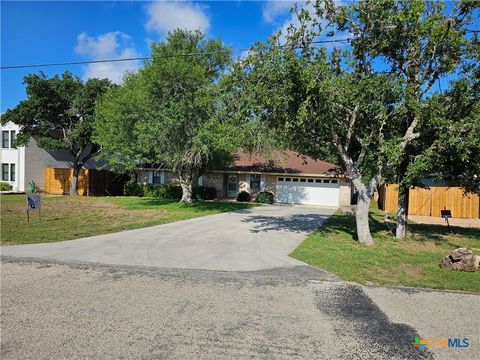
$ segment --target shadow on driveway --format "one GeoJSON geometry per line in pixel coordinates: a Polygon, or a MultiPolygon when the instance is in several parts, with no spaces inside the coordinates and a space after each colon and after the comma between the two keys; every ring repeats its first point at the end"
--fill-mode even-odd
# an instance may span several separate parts
{"type": "Polygon", "coordinates": [[[251,215],[241,221],[255,224],[250,230],[250,232],[255,233],[273,231],[286,231],[298,233],[309,232],[316,230],[324,221],[330,217],[329,215],[319,214],[310,214],[297,214],[286,216],[277,216],[255,215],[251,215]]]}

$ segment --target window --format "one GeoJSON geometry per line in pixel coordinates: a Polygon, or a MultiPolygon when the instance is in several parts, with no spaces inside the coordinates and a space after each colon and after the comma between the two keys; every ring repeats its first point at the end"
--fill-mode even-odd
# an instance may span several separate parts
{"type": "Polygon", "coordinates": [[[284,181],[284,178],[278,178],[278,181],[284,181]]]}
{"type": "Polygon", "coordinates": [[[15,181],[15,164],[10,164],[10,181],[15,181]]]}
{"type": "Polygon", "coordinates": [[[291,178],[285,178],[286,183],[287,182],[290,182],[291,180],[291,178]]]}
{"type": "Polygon", "coordinates": [[[330,180],[326,179],[325,180],[324,178],[323,183],[330,183],[330,180]]]}
{"type": "Polygon", "coordinates": [[[293,182],[298,182],[298,178],[293,178],[293,182]]]}
{"type": "Polygon", "coordinates": [[[259,174],[251,174],[250,177],[250,189],[253,190],[260,190],[261,186],[261,175],[259,174]]]}
{"type": "Polygon", "coordinates": [[[301,178],[300,181],[301,182],[306,182],[306,179],[301,178]]]}
{"type": "Polygon", "coordinates": [[[314,181],[314,179],[308,179],[309,184],[310,183],[313,183],[314,181]]]}
{"type": "Polygon", "coordinates": [[[2,180],[5,181],[9,181],[9,164],[3,163],[2,164],[2,180]]]}
{"type": "Polygon", "coordinates": [[[315,179],[316,184],[317,183],[321,183],[323,181],[320,179],[315,179]]]}
{"type": "Polygon", "coordinates": [[[339,182],[336,180],[331,180],[331,183],[335,184],[339,182]]]}
{"type": "Polygon", "coordinates": [[[12,148],[16,148],[16,131],[14,130],[13,129],[10,133],[10,147],[12,148]]]}
{"type": "Polygon", "coordinates": [[[156,184],[162,184],[162,172],[160,171],[154,171],[153,174],[153,183],[156,184]]]}
{"type": "Polygon", "coordinates": [[[9,148],[9,131],[2,131],[2,148],[9,148]]]}

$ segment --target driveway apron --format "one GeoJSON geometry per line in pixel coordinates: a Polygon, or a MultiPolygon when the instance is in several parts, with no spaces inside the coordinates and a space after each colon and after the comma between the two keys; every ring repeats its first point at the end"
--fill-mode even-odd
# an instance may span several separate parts
{"type": "Polygon", "coordinates": [[[307,206],[259,206],[254,208],[208,216],[156,226],[54,243],[35,244],[12,246],[2,246],[1,251],[3,256],[46,259],[60,261],[90,262],[117,265],[151,266],[170,268],[234,271],[252,271],[276,268],[289,268],[305,264],[287,256],[292,250],[334,213],[335,208],[307,206]]]}

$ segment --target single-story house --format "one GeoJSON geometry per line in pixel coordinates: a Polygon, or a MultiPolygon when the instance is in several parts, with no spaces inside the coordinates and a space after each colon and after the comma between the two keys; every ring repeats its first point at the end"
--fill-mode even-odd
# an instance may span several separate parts
{"type": "MultiPolygon", "coordinates": [[[[269,160],[257,155],[242,151],[238,151],[234,156],[233,164],[221,169],[208,171],[199,178],[199,185],[215,187],[217,194],[217,198],[236,198],[239,192],[246,191],[254,196],[261,191],[269,191],[274,193],[276,203],[321,205],[326,206],[348,206],[351,202],[352,192],[350,180],[340,172],[335,164],[311,158],[289,150],[275,160],[269,160]]],[[[151,168],[142,168],[139,172],[139,182],[146,184],[163,184],[174,183],[178,181],[176,175],[169,171],[158,170],[151,168]]]]}

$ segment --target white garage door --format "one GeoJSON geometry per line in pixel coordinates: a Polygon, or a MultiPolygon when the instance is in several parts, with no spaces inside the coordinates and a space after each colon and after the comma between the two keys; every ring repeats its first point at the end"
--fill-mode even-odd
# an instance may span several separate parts
{"type": "Polygon", "coordinates": [[[339,206],[339,187],[338,180],[332,179],[298,178],[300,177],[278,177],[276,187],[276,201],[280,203],[299,204],[307,204],[316,205],[335,206],[339,206]]]}

